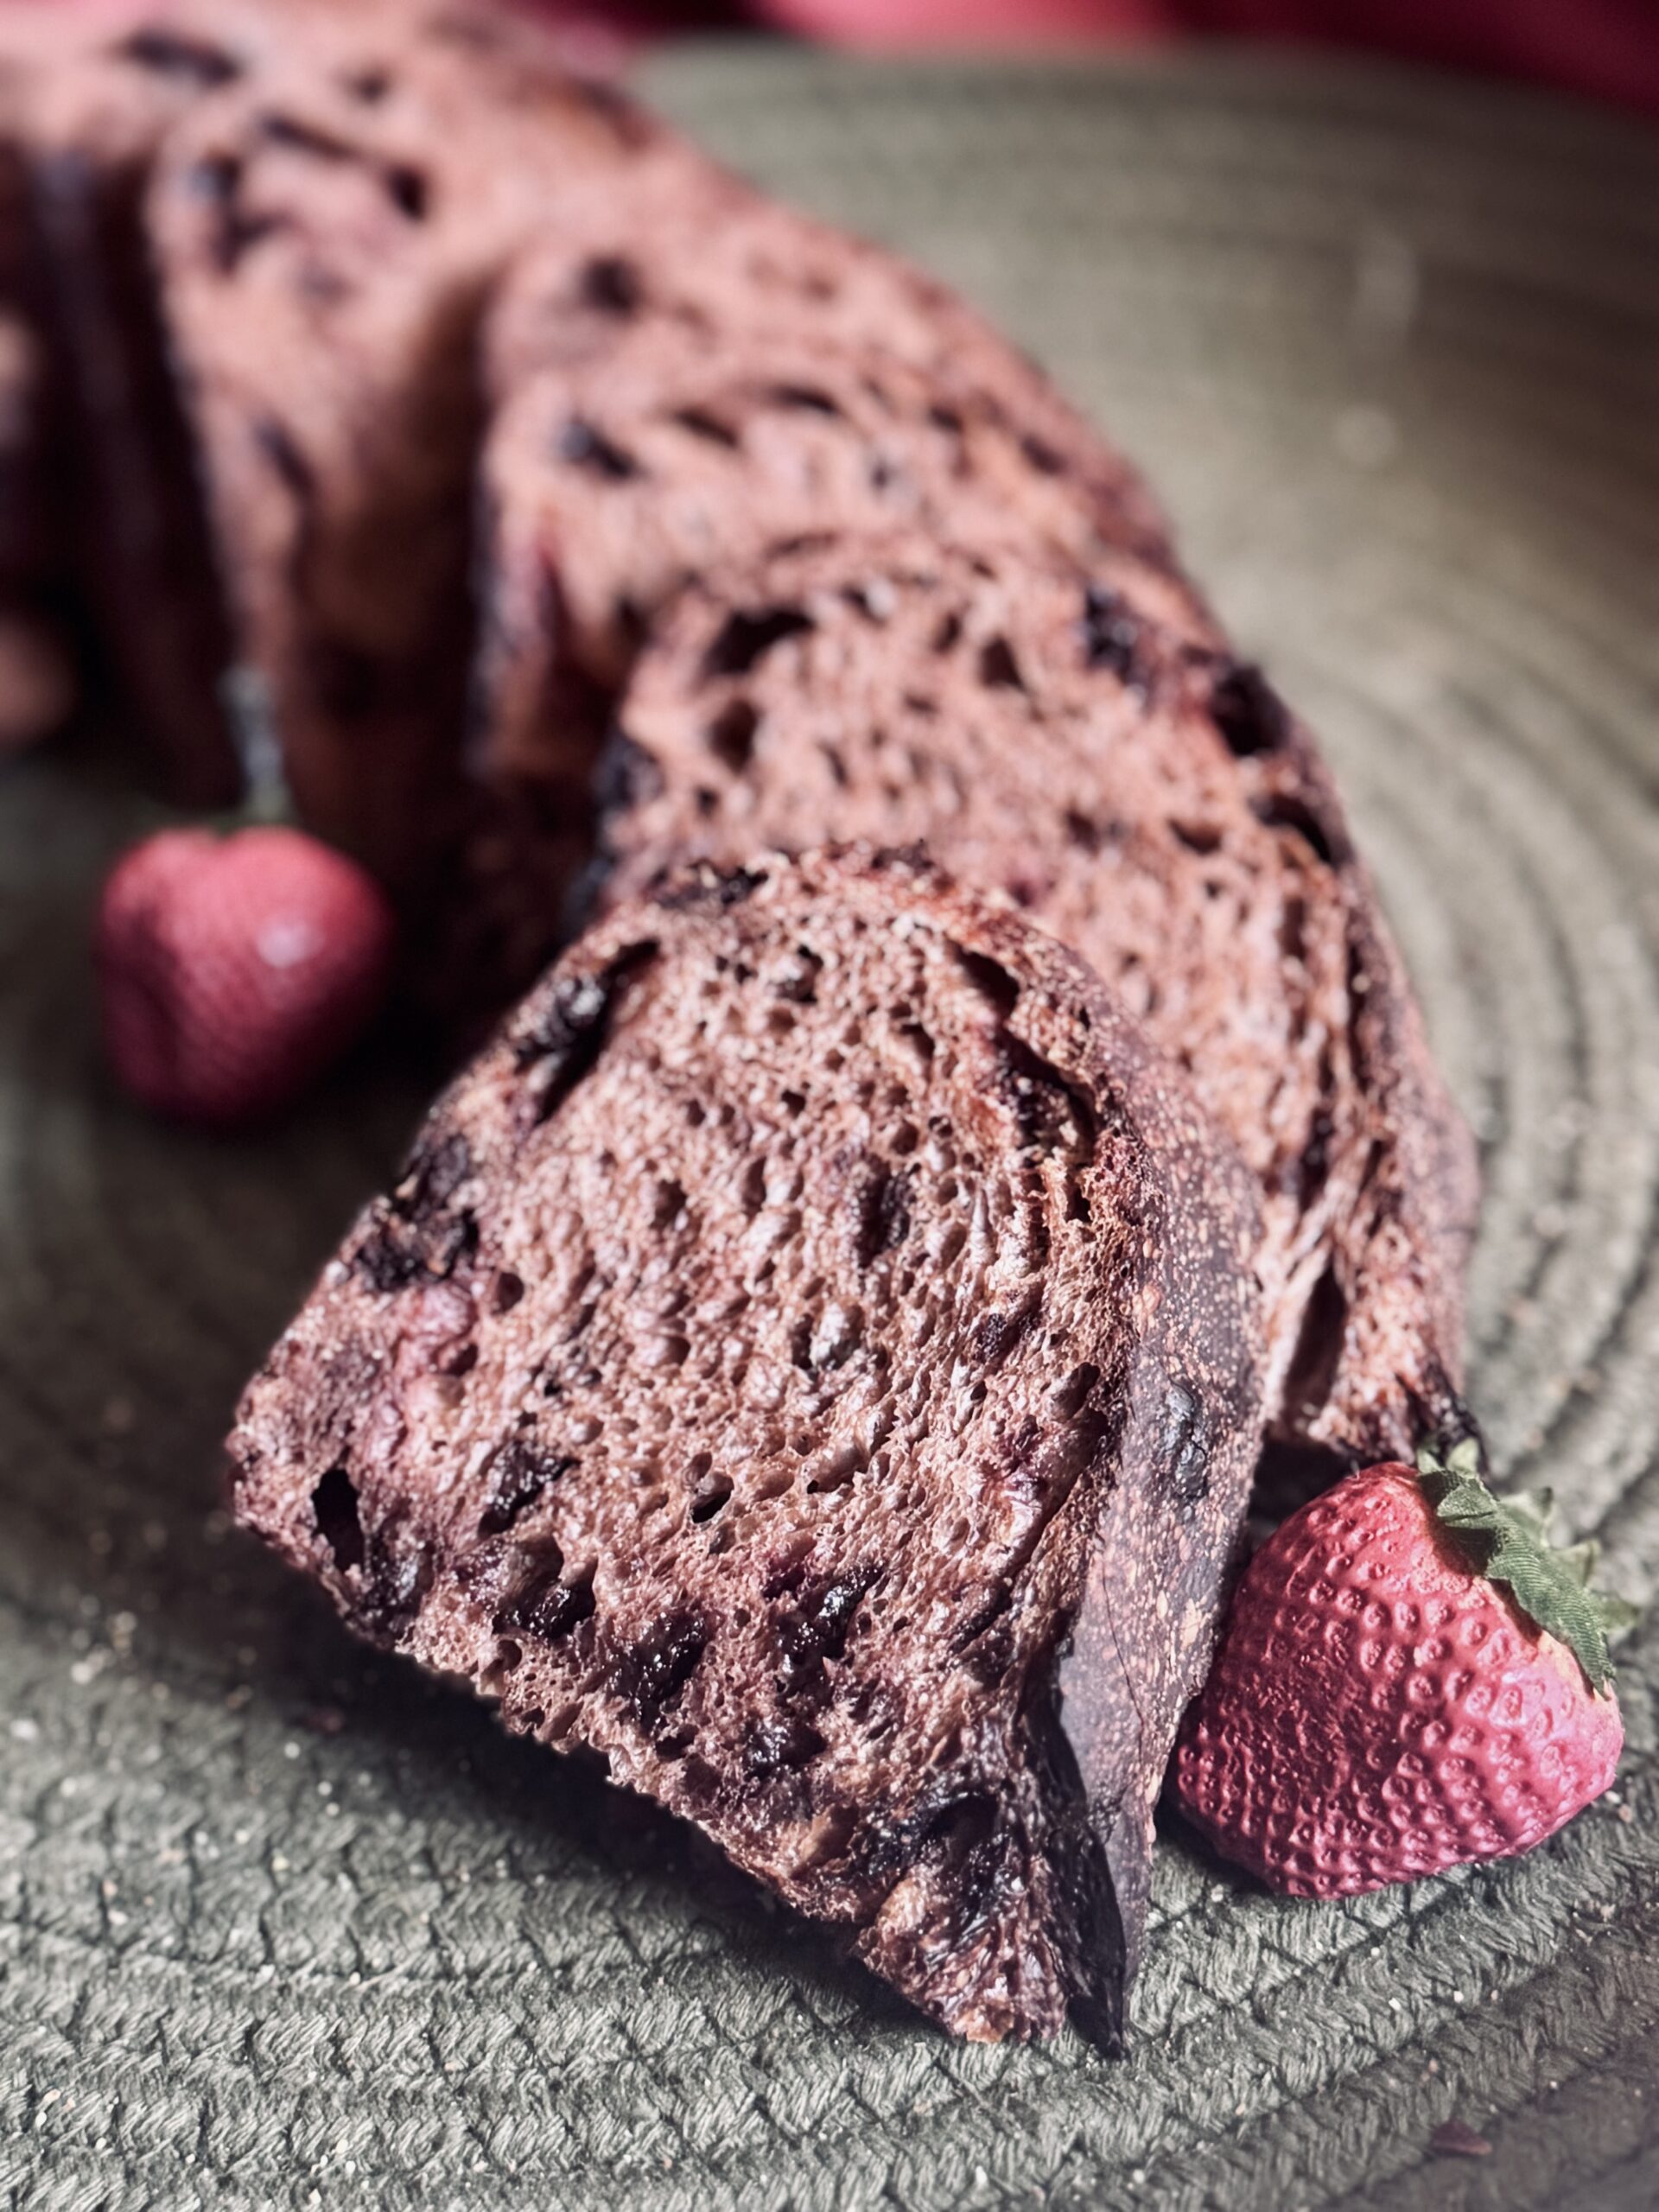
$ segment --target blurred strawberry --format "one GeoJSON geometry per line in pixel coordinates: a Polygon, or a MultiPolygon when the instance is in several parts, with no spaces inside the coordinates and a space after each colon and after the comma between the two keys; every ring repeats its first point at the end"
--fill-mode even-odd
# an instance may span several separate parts
{"type": "Polygon", "coordinates": [[[395,925],[382,891],[356,863],[292,828],[259,825],[223,837],[200,829],[166,830],[134,847],[115,867],[104,887],[98,921],[97,949],[106,1049],[124,1088],[153,1111],[194,1123],[227,1128],[270,1116],[296,1099],[359,1037],[383,1000],[390,969],[395,925]]]}

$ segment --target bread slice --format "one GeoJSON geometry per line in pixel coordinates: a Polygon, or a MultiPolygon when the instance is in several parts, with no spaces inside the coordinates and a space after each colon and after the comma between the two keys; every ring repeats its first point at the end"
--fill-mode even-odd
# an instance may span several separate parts
{"type": "Polygon", "coordinates": [[[371,865],[394,890],[420,895],[454,835],[456,764],[472,631],[469,587],[474,468],[484,410],[476,365],[479,321],[493,277],[529,232],[556,220],[561,191],[620,172],[663,135],[613,88],[569,76],[551,47],[512,16],[432,4],[340,30],[350,52],[322,69],[313,58],[226,91],[170,138],[149,197],[149,219],[165,320],[181,373],[243,654],[303,819],[371,865]]]}
{"type": "Polygon", "coordinates": [[[26,39],[9,19],[0,30],[0,755],[50,734],[69,715],[77,689],[65,638],[69,563],[60,488],[67,456],[60,395],[47,351],[41,301],[41,274],[29,221],[27,172],[20,134],[35,82],[35,48],[45,40],[46,26],[38,24],[26,39]]]}
{"type": "Polygon", "coordinates": [[[39,74],[38,48],[45,39],[44,26],[21,41],[12,22],[0,22],[0,603],[8,603],[62,567],[56,501],[51,497],[52,388],[41,325],[41,271],[29,219],[29,179],[21,137],[39,74]]]}
{"type": "Polygon", "coordinates": [[[699,344],[715,336],[793,336],[839,347],[873,346],[914,368],[944,372],[994,396],[1027,426],[1032,462],[1050,474],[1075,470],[1090,480],[1115,540],[1165,562],[1171,558],[1168,523],[1140,476],[1059,394],[1043,372],[950,288],[897,254],[760,195],[712,162],[642,162],[621,194],[599,190],[572,204],[507,273],[486,322],[486,375],[493,398],[504,402],[543,374],[578,374],[604,365],[620,340],[650,330],[699,344]]]}
{"type": "Polygon", "coordinates": [[[484,462],[489,609],[474,753],[486,776],[563,785],[586,773],[594,722],[664,599],[687,575],[805,531],[912,524],[942,531],[987,522],[1083,553],[1123,544],[1173,568],[1166,524],[1135,473],[1058,394],[1044,376],[948,289],[892,255],[758,197],[711,167],[691,177],[645,168],[623,195],[593,195],[529,251],[505,282],[486,327],[491,389],[499,405],[484,462]]]}
{"type": "Polygon", "coordinates": [[[684,592],[641,658],[620,707],[603,825],[602,894],[631,898],[664,866],[836,839],[920,840],[962,880],[1001,891],[1084,956],[1192,1077],[1259,1179],[1263,1236],[1255,1262],[1268,1300],[1269,1432],[1360,1459],[1408,1457],[1424,1433],[1459,1415],[1461,1286],[1476,1192],[1469,1139],[1433,1069],[1408,986],[1332,786],[1306,734],[1254,671],[1239,664],[1162,573],[1123,556],[1084,574],[1004,547],[980,552],[914,536],[810,544],[684,592]]]}
{"type": "Polygon", "coordinates": [[[613,1777],[688,1818],[796,1907],[846,1929],[860,1956],[938,2022],[980,2039],[1052,2033],[1066,2016],[1113,2046],[1145,1916],[1153,1808],[1179,1711],[1203,1675],[1249,1487],[1260,1402],[1249,1180],[1191,1097],[1074,955],[909,858],[839,855],[688,875],[615,913],[569,951],[433,1110],[396,1189],[367,1210],[245,1395],[232,1443],[237,1516],[324,1586],[357,1630],[497,1700],[510,1726],[604,1758],[613,1777]]]}
{"type": "MultiPolygon", "coordinates": [[[[43,315],[54,391],[64,397],[73,513],[73,564],[128,725],[143,739],[166,795],[181,804],[220,804],[236,795],[241,778],[219,687],[231,653],[188,436],[176,404],[154,301],[142,218],[143,189],[164,135],[192,107],[321,31],[321,7],[194,0],[149,9],[97,5],[11,10],[14,18],[49,18],[25,38],[27,89],[7,112],[9,154],[22,172],[35,260],[45,276],[43,315]]],[[[6,39],[25,37],[16,22],[6,39]]]]}

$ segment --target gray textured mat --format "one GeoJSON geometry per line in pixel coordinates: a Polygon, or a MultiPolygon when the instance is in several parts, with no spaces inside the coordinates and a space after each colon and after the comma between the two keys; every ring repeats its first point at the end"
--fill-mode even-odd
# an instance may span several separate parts
{"type": "MultiPolygon", "coordinates": [[[[86,887],[137,815],[108,770],[62,759],[0,779],[0,2198],[34,2212],[124,2207],[958,2208],[1649,2207],[1659,2195],[1659,1624],[1626,1654],[1624,1802],[1597,1808],[1529,1861],[1334,1910],[1271,1901],[1169,1836],[1132,2062],[1113,2069],[1071,2043],[1035,2052],[953,2049],[668,1825],[492,1729],[486,1714],[350,1647],[328,1618],[213,1516],[213,1444],[238,1379],[394,1145],[413,1102],[391,1079],[346,1084],[301,1123],[261,1144],[208,1146],[145,1127],[109,1094],[91,1049],[82,945],[86,887]],[[1492,2142],[1480,2162],[1429,2158],[1431,2130],[1456,2114],[1492,2142]]],[[[859,67],[729,50],[658,59],[654,87],[690,123],[773,182],[918,250],[1003,314],[1151,465],[1224,610],[1324,731],[1422,988],[1444,1059],[1486,1143],[1489,1197],[1474,1289],[1475,1395],[1506,1468],[1555,1484],[1631,1596],[1659,1579],[1659,146],[1638,130],[1529,99],[1360,70],[1205,64],[1012,73],[859,67]]]]}

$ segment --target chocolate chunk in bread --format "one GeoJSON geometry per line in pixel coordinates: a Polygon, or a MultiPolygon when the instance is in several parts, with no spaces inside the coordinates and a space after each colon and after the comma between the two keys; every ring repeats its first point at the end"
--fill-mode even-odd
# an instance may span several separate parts
{"type": "Polygon", "coordinates": [[[615,92],[567,76],[527,24],[437,6],[406,10],[375,42],[375,20],[340,30],[344,50],[324,69],[315,59],[228,87],[170,138],[149,198],[149,226],[165,318],[181,375],[244,656],[254,673],[302,818],[370,864],[393,889],[417,897],[428,887],[455,828],[456,763],[472,628],[468,584],[474,467],[484,406],[477,370],[478,319],[494,274],[530,231],[556,220],[560,194],[581,180],[618,175],[662,135],[615,92]]]}
{"type": "Polygon", "coordinates": [[[1406,982],[1329,780],[1304,732],[1256,672],[1235,662],[1208,625],[1192,623],[1165,575],[1122,557],[1089,575],[1001,549],[978,553],[916,537],[811,545],[687,590],[661,624],[625,694],[604,785],[605,896],[626,899],[664,865],[838,840],[921,841],[962,880],[1001,891],[1079,952],[1190,1073],[1260,1181],[1263,1241],[1256,1262],[1269,1310],[1268,1414],[1274,1438],[1315,1441],[1357,1459],[1403,1456],[1457,1409],[1463,1268],[1476,1196],[1469,1140],[1433,1070],[1406,982]]]}
{"type": "Polygon", "coordinates": [[[1153,1808],[1179,1713],[1203,1675],[1245,1503],[1260,1407],[1249,1179],[1191,1096],[1073,954],[912,860],[838,855],[683,876],[619,911],[570,950],[433,1110],[396,1190],[368,1209],[245,1397],[232,1440],[237,1516],[325,1588],[359,1631],[497,1700],[510,1726],[605,1758],[612,1776],[686,1817],[793,1905],[848,1929],[860,1957],[940,2023],[981,2039],[1052,2033],[1065,2018],[1115,2047],[1145,1916],[1153,1808]]]}

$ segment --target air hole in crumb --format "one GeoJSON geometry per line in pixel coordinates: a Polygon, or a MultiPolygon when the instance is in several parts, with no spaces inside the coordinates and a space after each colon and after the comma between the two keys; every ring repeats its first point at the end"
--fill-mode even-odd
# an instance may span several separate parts
{"type": "Polygon", "coordinates": [[[521,1277],[512,1271],[505,1269],[498,1272],[492,1283],[490,1299],[492,1309],[498,1315],[509,1312],[520,1302],[524,1294],[524,1285],[521,1277]]]}
{"type": "Polygon", "coordinates": [[[1069,842],[1090,855],[1098,855],[1113,838],[1113,826],[1100,822],[1075,810],[1068,810],[1065,817],[1065,831],[1069,842]]]}
{"type": "Polygon", "coordinates": [[[1091,1363],[1084,1363],[1071,1370],[1050,1392],[1049,1404],[1051,1412],[1057,1420],[1070,1421],[1078,1413],[1100,1379],[1100,1370],[1091,1363]]]}
{"type": "Polygon", "coordinates": [[[674,410],[671,419],[678,427],[705,442],[728,449],[736,449],[741,442],[732,427],[705,410],[695,407],[674,410]]]}
{"type": "Polygon", "coordinates": [[[1332,837],[1308,804],[1288,794],[1276,794],[1252,800],[1252,812],[1268,827],[1291,830],[1303,839],[1324,865],[1333,866],[1338,857],[1332,837]]]}
{"type": "Polygon", "coordinates": [[[1248,664],[1229,663],[1213,687],[1211,709],[1217,728],[1236,757],[1249,757],[1280,748],[1288,736],[1290,725],[1287,711],[1256,667],[1248,664]]]}
{"type": "Polygon", "coordinates": [[[132,33],[118,51],[132,62],[161,75],[203,90],[214,89],[235,80],[242,73],[240,66],[231,55],[213,44],[158,28],[144,28],[132,33]]]}
{"type": "Polygon", "coordinates": [[[636,311],[641,303],[642,288],[639,272],[632,264],[620,256],[599,256],[588,261],[582,270],[579,285],[580,296],[587,305],[611,313],[627,315],[636,311]]]}
{"type": "Polygon", "coordinates": [[[557,457],[613,481],[626,481],[639,474],[639,464],[632,455],[585,420],[572,417],[563,425],[556,442],[557,457]]]}
{"type": "Polygon", "coordinates": [[[1306,1307],[1283,1389],[1283,1404],[1301,1425],[1310,1422],[1328,1399],[1340,1361],[1348,1311],[1346,1298],[1332,1268],[1328,1268],[1317,1282],[1306,1307]]]}
{"type": "Polygon", "coordinates": [[[385,172],[385,189],[394,206],[410,221],[424,220],[429,212],[430,194],[428,178],[420,169],[410,165],[397,164],[385,172]]]}
{"type": "Polygon", "coordinates": [[[343,1572],[361,1565],[365,1556],[365,1541],[356,1489],[343,1466],[330,1467],[315,1487],[311,1498],[315,1527],[331,1548],[336,1566],[343,1572]]]}
{"type": "Polygon", "coordinates": [[[978,665],[980,682],[989,688],[1011,688],[1024,691],[1027,687],[1016,657],[1007,639],[1000,634],[988,641],[981,650],[978,665]]]}
{"type": "Polygon", "coordinates": [[[706,729],[704,739],[709,751],[734,774],[741,774],[751,762],[760,716],[752,703],[746,699],[735,698],[728,702],[706,729]]]}
{"type": "Polygon", "coordinates": [[[799,607],[779,605],[752,610],[734,610],[728,615],[704,656],[704,673],[709,676],[747,674],[777,645],[788,638],[812,631],[817,626],[813,618],[799,607]]]}
{"type": "Polygon", "coordinates": [[[771,397],[776,404],[794,410],[813,413],[832,418],[838,418],[842,411],[829,394],[818,388],[796,384],[779,384],[772,387],[771,397]]]}
{"type": "Polygon", "coordinates": [[[957,957],[961,967],[1003,1021],[1013,1014],[1020,995],[1020,982],[1003,965],[987,956],[965,948],[957,948],[957,957]]]}
{"type": "Polygon", "coordinates": [[[522,1662],[523,1653],[521,1644],[510,1638],[502,1640],[498,1643],[495,1658],[495,1665],[503,1672],[509,1672],[518,1668],[522,1662]]]}
{"type": "Polygon", "coordinates": [[[1200,855],[1212,855],[1219,849],[1222,840],[1219,830],[1211,824],[1192,824],[1172,820],[1168,826],[1175,839],[1191,851],[1200,855]]]}

